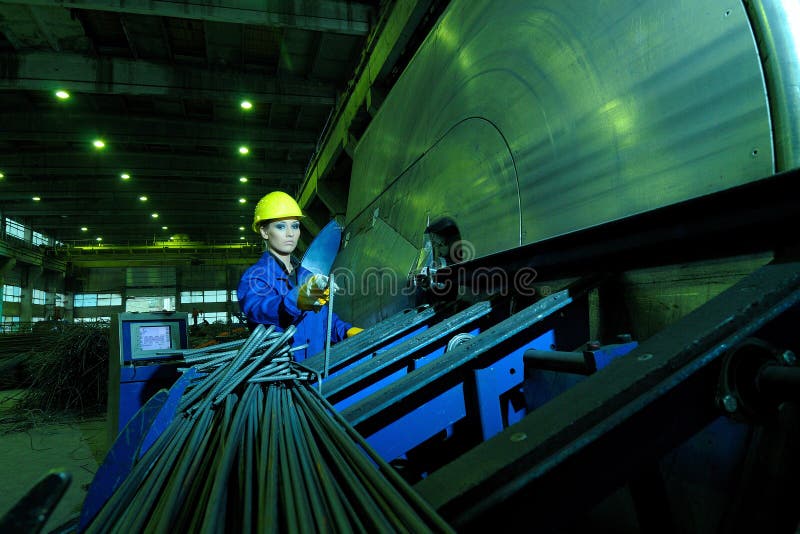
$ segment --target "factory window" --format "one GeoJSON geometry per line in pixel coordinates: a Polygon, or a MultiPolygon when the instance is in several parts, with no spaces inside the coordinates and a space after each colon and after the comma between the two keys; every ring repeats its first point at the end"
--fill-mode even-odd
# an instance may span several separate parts
{"type": "Polygon", "coordinates": [[[25,226],[22,224],[12,220],[13,219],[6,219],[5,231],[8,236],[13,237],[20,239],[24,239],[25,235],[25,226]]]}
{"type": "Polygon", "coordinates": [[[204,302],[226,302],[227,298],[227,290],[217,290],[215,291],[204,291],[204,302]]]}
{"type": "Polygon", "coordinates": [[[43,234],[35,231],[32,231],[32,244],[35,245],[45,245],[45,246],[49,244],[49,238],[43,234]]]}
{"type": "Polygon", "coordinates": [[[175,297],[151,296],[140,296],[136,297],[128,296],[125,302],[125,312],[140,312],[145,313],[167,311],[175,311],[175,297]]]}
{"type": "Polygon", "coordinates": [[[64,307],[65,305],[65,295],[60,293],[56,293],[55,296],[55,306],[60,307],[64,307]]]}
{"type": "Polygon", "coordinates": [[[74,298],[74,307],[88,307],[111,306],[122,306],[121,294],[105,293],[100,294],[76,294],[74,298]]]}
{"type": "Polygon", "coordinates": [[[74,298],[74,307],[84,307],[97,306],[97,294],[76,294],[74,298]]]}
{"type": "Polygon", "coordinates": [[[180,293],[180,297],[181,303],[203,302],[202,298],[203,298],[203,291],[185,291],[180,293]]]}
{"type": "Polygon", "coordinates": [[[45,318],[43,317],[32,317],[31,320],[31,322],[40,322],[45,320],[45,318]]]}
{"type": "Polygon", "coordinates": [[[41,290],[33,289],[32,296],[32,303],[35,304],[42,305],[46,304],[47,294],[46,292],[41,290]]]}
{"type": "Polygon", "coordinates": [[[187,291],[181,292],[181,303],[199,303],[204,302],[208,303],[213,302],[226,302],[226,290],[206,290],[204,291],[187,291]]]}
{"type": "Polygon", "coordinates": [[[209,323],[213,323],[217,322],[226,323],[227,321],[227,312],[205,312],[202,316],[204,320],[208,321],[209,323]]]}
{"type": "Polygon", "coordinates": [[[0,331],[5,332],[15,332],[19,330],[20,316],[2,316],[2,323],[0,323],[0,331]]]}
{"type": "Polygon", "coordinates": [[[3,301],[8,302],[21,302],[21,287],[10,285],[3,285],[3,301]]]}
{"type": "Polygon", "coordinates": [[[230,301],[233,302],[237,302],[238,300],[237,294],[237,290],[234,290],[230,291],[230,301]]]}

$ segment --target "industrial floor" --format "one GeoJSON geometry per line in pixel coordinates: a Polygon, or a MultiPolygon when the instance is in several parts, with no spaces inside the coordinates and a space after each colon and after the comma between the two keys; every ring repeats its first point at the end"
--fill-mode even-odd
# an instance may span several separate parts
{"type": "Polygon", "coordinates": [[[70,485],[41,532],[48,533],[59,528],[79,514],[87,489],[106,453],[106,423],[104,418],[73,420],[51,420],[43,424],[34,420],[9,422],[9,412],[22,391],[18,390],[0,391],[0,493],[0,517],[4,516],[37,482],[51,470],[66,471],[72,476],[70,485]]]}

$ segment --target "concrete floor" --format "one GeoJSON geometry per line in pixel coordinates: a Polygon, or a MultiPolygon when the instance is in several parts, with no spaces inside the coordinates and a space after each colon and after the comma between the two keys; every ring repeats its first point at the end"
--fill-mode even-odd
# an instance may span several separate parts
{"type": "Polygon", "coordinates": [[[51,470],[65,471],[71,475],[71,483],[41,531],[46,534],[63,525],[79,514],[89,485],[106,453],[106,422],[104,418],[75,420],[52,420],[45,423],[30,421],[11,420],[10,411],[21,394],[20,390],[0,391],[0,488],[0,517],[4,516],[33,486],[51,470]]]}

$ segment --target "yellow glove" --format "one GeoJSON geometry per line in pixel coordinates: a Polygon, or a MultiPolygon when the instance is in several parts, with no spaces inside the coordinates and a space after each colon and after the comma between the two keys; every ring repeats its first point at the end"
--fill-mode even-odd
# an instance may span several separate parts
{"type": "Polygon", "coordinates": [[[347,339],[354,336],[362,332],[363,332],[364,329],[357,327],[351,327],[351,328],[347,330],[346,335],[347,339]]]}
{"type": "MultiPolygon", "coordinates": [[[[309,310],[317,311],[328,303],[330,296],[329,280],[327,276],[319,274],[314,274],[306,280],[306,282],[298,289],[298,307],[302,310],[311,311],[309,310]]],[[[338,288],[334,285],[334,291],[338,288]]]]}

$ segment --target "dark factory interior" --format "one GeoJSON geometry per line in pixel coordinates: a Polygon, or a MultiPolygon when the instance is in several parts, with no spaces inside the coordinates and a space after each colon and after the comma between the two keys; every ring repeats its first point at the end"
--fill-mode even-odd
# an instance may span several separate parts
{"type": "Polygon", "coordinates": [[[800,183],[800,4],[795,0],[559,0],[67,0],[0,1],[0,481],[0,532],[483,532],[496,528],[551,533],[689,534],[800,533],[800,339],[794,330],[800,315],[800,183]]]}

